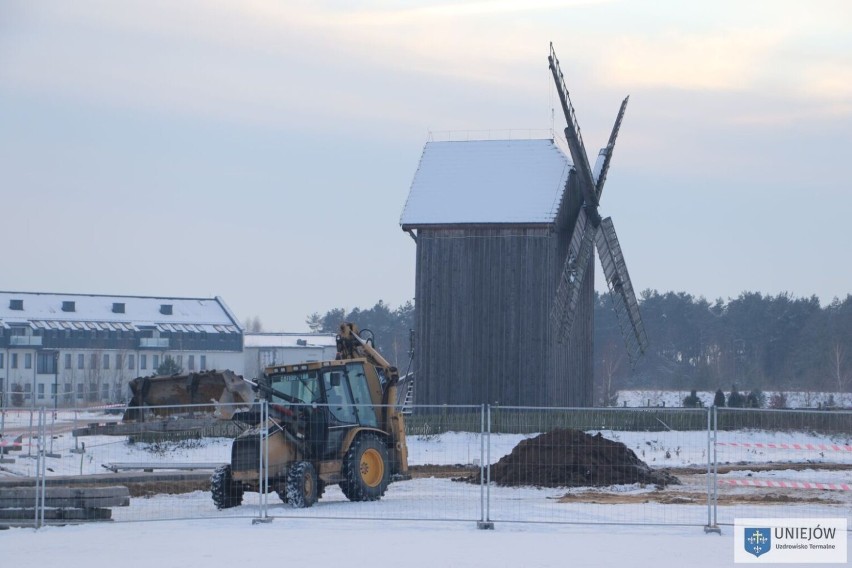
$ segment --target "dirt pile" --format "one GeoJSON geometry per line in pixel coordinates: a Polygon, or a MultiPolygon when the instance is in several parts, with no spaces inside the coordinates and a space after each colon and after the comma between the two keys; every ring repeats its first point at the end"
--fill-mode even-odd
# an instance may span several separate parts
{"type": "MultiPolygon", "coordinates": [[[[491,469],[491,480],[501,486],[570,487],[642,483],[662,486],[681,483],[676,477],[666,471],[652,469],[624,444],[604,438],[600,433],[594,436],[572,429],[559,429],[522,441],[510,453],[499,460],[491,469]]],[[[477,475],[469,481],[480,482],[477,475]]]]}

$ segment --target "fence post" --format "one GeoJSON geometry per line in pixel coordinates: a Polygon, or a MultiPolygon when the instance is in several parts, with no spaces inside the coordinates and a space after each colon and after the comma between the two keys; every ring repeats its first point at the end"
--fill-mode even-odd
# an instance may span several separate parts
{"type": "MultiPolygon", "coordinates": [[[[718,467],[717,446],[718,424],[718,409],[714,405],[713,410],[713,490],[713,525],[718,528],[717,510],[718,500],[718,467]]],[[[721,534],[721,530],[719,528],[719,534],[721,534]]]]}
{"type": "Polygon", "coordinates": [[[490,475],[491,471],[490,456],[490,452],[491,446],[490,442],[491,424],[491,404],[483,406],[482,424],[485,438],[484,473],[483,470],[483,463],[481,460],[480,473],[480,483],[482,484],[484,479],[485,487],[484,512],[481,519],[477,524],[478,529],[490,530],[494,528],[494,524],[490,519],[490,475]]]}
{"type": "Polygon", "coordinates": [[[713,405],[707,409],[707,524],[704,528],[705,533],[715,533],[721,535],[721,531],[716,522],[716,514],[717,480],[715,475],[716,467],[716,437],[715,432],[711,418],[715,418],[717,406],[713,405]]]}
{"type": "Polygon", "coordinates": [[[46,453],[47,443],[46,445],[47,427],[46,412],[45,407],[42,407],[40,420],[42,424],[41,433],[41,468],[40,472],[41,476],[41,489],[40,487],[41,500],[40,526],[44,526],[45,522],[46,494],[46,453]]]}
{"type": "Polygon", "coordinates": [[[269,425],[268,414],[268,402],[263,399],[260,403],[259,449],[258,481],[259,497],[259,509],[257,518],[252,519],[252,524],[269,523],[273,520],[268,515],[268,492],[269,488],[268,481],[268,429],[269,425]]]}
{"type": "MultiPolygon", "coordinates": [[[[29,427],[28,431],[29,441],[27,457],[32,457],[32,444],[34,436],[33,423],[33,408],[29,408],[29,427]]],[[[36,395],[33,391],[33,397],[36,395]]]]}
{"type": "Polygon", "coordinates": [[[480,464],[480,517],[478,524],[478,528],[485,520],[485,444],[485,406],[483,403],[480,407],[480,456],[479,460],[480,464]]]}
{"type": "MultiPolygon", "coordinates": [[[[45,448],[46,444],[45,440],[46,418],[43,406],[39,412],[37,425],[36,450],[36,464],[34,483],[35,504],[34,509],[34,528],[37,529],[44,525],[45,491],[46,493],[45,483],[46,469],[45,462],[46,458],[45,453],[45,448]]],[[[33,437],[31,432],[31,444],[33,437]]]]}

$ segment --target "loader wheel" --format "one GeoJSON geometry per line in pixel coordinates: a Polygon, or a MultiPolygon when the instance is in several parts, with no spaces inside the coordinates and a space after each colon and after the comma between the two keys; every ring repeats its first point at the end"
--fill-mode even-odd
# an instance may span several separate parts
{"type": "Polygon", "coordinates": [[[235,507],[241,505],[244,491],[243,486],[239,483],[234,481],[232,475],[230,465],[223,465],[216,470],[211,477],[211,491],[213,502],[219,510],[235,507]]]}
{"type": "Polygon", "coordinates": [[[286,502],[296,508],[305,508],[310,507],[318,500],[319,494],[319,480],[315,469],[310,462],[303,461],[294,463],[288,472],[285,491],[286,502]]]}
{"type": "Polygon", "coordinates": [[[374,501],[380,499],[384,494],[388,486],[390,478],[388,451],[384,443],[374,435],[364,434],[353,442],[344,459],[342,474],[345,480],[340,483],[342,491],[350,501],[374,501]]]}

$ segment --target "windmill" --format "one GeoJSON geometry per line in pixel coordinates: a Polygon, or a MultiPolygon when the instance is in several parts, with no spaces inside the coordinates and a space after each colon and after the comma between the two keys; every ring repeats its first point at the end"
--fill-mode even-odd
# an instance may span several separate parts
{"type": "Polygon", "coordinates": [[[597,248],[612,302],[632,366],[646,350],[648,343],[636,298],[611,217],[602,219],[598,211],[602,191],[610,164],[615,143],[629,98],[623,100],[606,147],[601,149],[593,171],[590,166],[576,116],[552,42],[548,59],[566,120],[565,136],[574,165],[574,172],[582,192],[584,202],[573,229],[550,315],[552,325],[559,341],[564,343],[569,338],[579,303],[580,291],[586,272],[592,265],[593,248],[597,248]]]}

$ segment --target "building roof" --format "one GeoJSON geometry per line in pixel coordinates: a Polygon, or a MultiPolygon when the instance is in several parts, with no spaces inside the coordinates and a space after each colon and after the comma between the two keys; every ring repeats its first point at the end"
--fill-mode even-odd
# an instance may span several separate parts
{"type": "Polygon", "coordinates": [[[310,333],[301,334],[297,333],[245,333],[244,338],[244,348],[286,348],[309,347],[336,347],[336,334],[310,333]]]}
{"type": "Polygon", "coordinates": [[[513,224],[548,224],[555,220],[572,163],[568,155],[554,139],[529,139],[525,140],[497,140],[429,142],[425,145],[400,221],[403,228],[437,224],[477,224],[490,223],[513,224]]]}
{"type": "Polygon", "coordinates": [[[154,327],[164,331],[222,333],[241,333],[241,327],[231,311],[220,297],[210,298],[188,298],[125,296],[0,291],[0,326],[7,327],[16,324],[27,324],[34,329],[49,329],[133,331],[141,327],[154,327]],[[70,308],[69,302],[73,302],[73,311],[63,310],[63,306],[70,308]],[[123,312],[116,310],[116,305],[123,305],[123,312]],[[13,303],[17,303],[21,309],[14,309],[13,303]],[[170,306],[171,313],[164,313],[170,310],[162,306],[170,306]]]}

